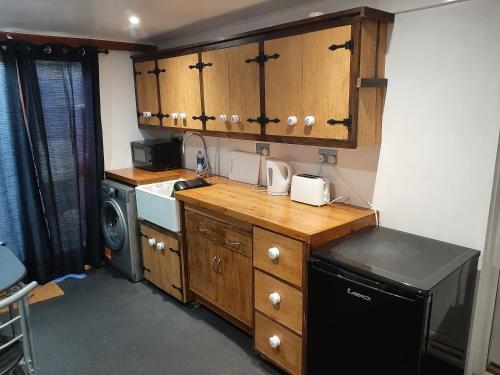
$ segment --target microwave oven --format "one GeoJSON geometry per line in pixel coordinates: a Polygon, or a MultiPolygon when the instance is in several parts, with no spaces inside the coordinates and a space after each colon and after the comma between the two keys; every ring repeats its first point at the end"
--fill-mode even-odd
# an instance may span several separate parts
{"type": "Polygon", "coordinates": [[[160,139],[147,139],[149,140],[135,141],[131,142],[131,149],[133,166],[139,168],[151,171],[159,171],[180,168],[182,167],[181,154],[181,141],[177,139],[166,140],[160,139]]]}

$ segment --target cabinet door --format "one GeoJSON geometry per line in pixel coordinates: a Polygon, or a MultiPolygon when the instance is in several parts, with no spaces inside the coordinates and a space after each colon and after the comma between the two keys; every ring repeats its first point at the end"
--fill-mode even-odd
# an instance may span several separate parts
{"type": "Polygon", "coordinates": [[[189,276],[189,286],[192,291],[204,298],[213,303],[217,303],[218,275],[215,270],[215,264],[217,253],[215,242],[209,240],[204,236],[199,235],[195,232],[191,231],[187,231],[188,254],[189,276]]]}
{"type": "Polygon", "coordinates": [[[164,126],[175,127],[185,129],[202,129],[202,122],[198,120],[193,120],[192,117],[201,115],[200,79],[198,69],[190,69],[189,66],[196,65],[198,61],[198,54],[192,54],[181,56],[158,60],[158,65],[159,69],[165,69],[165,73],[160,74],[160,87],[161,101],[163,112],[170,116],[164,119],[164,126]],[[180,120],[180,113],[186,113],[186,120],[180,120]],[[178,119],[173,119],[172,113],[178,113],[178,119]]]}
{"type": "Polygon", "coordinates": [[[211,63],[211,66],[206,66],[203,71],[203,82],[204,94],[205,112],[207,116],[214,116],[217,120],[209,120],[206,125],[206,129],[212,131],[231,131],[230,114],[230,110],[228,60],[228,49],[221,49],[201,53],[203,63],[211,63]],[[220,115],[226,115],[228,121],[221,122],[219,118],[220,115]]]}
{"type": "Polygon", "coordinates": [[[268,123],[266,126],[266,134],[281,136],[303,136],[305,129],[303,118],[303,106],[302,101],[303,97],[302,64],[302,35],[295,36],[265,41],[264,44],[265,55],[279,54],[278,59],[270,59],[265,63],[266,116],[272,119],[276,118],[281,121],[278,123],[268,123]],[[286,123],[289,116],[296,116],[298,121],[297,125],[291,126],[286,123]]]}
{"type": "MultiPolygon", "coordinates": [[[[157,272],[157,255],[154,247],[150,246],[148,242],[148,238],[142,236],[141,241],[141,246],[143,258],[144,276],[145,279],[156,285],[160,284],[160,279],[159,272],[157,272]]],[[[146,234],[143,228],[141,226],[141,232],[146,234]]]]}
{"type": "Polygon", "coordinates": [[[158,117],[153,117],[146,118],[141,114],[144,112],[159,113],[158,93],[158,89],[156,77],[155,73],[149,73],[155,69],[155,61],[144,61],[146,62],[134,63],[136,96],[137,104],[137,112],[141,113],[138,118],[138,122],[143,125],[160,125],[160,121],[158,117]]]}
{"type": "Polygon", "coordinates": [[[256,118],[260,116],[260,91],[259,64],[255,63],[246,63],[246,59],[254,59],[259,53],[258,43],[253,43],[229,48],[228,52],[230,113],[238,115],[240,120],[238,123],[231,123],[230,131],[242,133],[261,134],[261,125],[257,123],[251,123],[246,120],[250,118],[256,118]]]}
{"type": "Polygon", "coordinates": [[[218,291],[219,307],[250,326],[252,326],[252,262],[250,258],[234,251],[219,247],[218,254],[220,261],[216,263],[219,276],[219,284],[218,291]]]}
{"type": "Polygon", "coordinates": [[[182,301],[183,296],[181,276],[181,264],[179,244],[178,240],[163,233],[158,236],[158,242],[163,244],[163,250],[157,250],[157,257],[159,265],[160,277],[160,283],[158,286],[162,289],[182,301]]]}
{"type": "Polygon", "coordinates": [[[351,39],[351,25],[304,34],[303,38],[303,106],[304,116],[311,115],[315,117],[315,124],[311,126],[301,126],[303,133],[299,136],[346,140],[348,139],[348,129],[343,125],[331,125],[327,124],[328,119],[343,120],[349,117],[350,64],[352,54],[350,50],[342,48],[333,51],[328,48],[333,44],[340,45],[351,39]]]}

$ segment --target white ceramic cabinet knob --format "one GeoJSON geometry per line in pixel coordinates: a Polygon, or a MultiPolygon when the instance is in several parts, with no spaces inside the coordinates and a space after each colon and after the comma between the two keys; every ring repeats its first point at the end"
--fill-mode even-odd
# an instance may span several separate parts
{"type": "Polygon", "coordinates": [[[281,300],[279,293],[275,292],[274,292],[269,295],[269,301],[272,305],[276,306],[276,305],[280,304],[281,300]]]}
{"type": "Polygon", "coordinates": [[[274,335],[269,338],[269,344],[271,347],[271,348],[275,349],[279,348],[280,344],[281,344],[280,339],[278,336],[274,335]]]}
{"type": "Polygon", "coordinates": [[[156,244],[156,239],[152,238],[149,238],[148,240],[148,244],[151,246],[155,246],[156,244]]]}
{"type": "Polygon", "coordinates": [[[156,249],[159,251],[163,250],[165,247],[164,243],[162,242],[158,242],[156,245],[156,249]]]}
{"type": "Polygon", "coordinates": [[[276,247],[270,247],[268,251],[268,257],[273,261],[278,259],[280,254],[280,252],[278,248],[276,247]]]}
{"type": "Polygon", "coordinates": [[[178,118],[178,113],[174,112],[170,114],[172,115],[171,116],[173,120],[177,120],[178,118]]]}
{"type": "Polygon", "coordinates": [[[287,122],[289,126],[293,126],[297,124],[298,120],[296,116],[289,116],[287,120],[287,122]]]}
{"type": "Polygon", "coordinates": [[[228,115],[222,114],[219,116],[219,120],[224,123],[227,122],[228,119],[227,116],[228,115]]]}
{"type": "Polygon", "coordinates": [[[152,113],[150,112],[143,112],[142,115],[144,118],[150,118],[152,117],[152,113]]]}
{"type": "Polygon", "coordinates": [[[187,118],[187,114],[183,112],[182,111],[179,115],[179,117],[181,121],[185,121],[187,118]]]}
{"type": "Polygon", "coordinates": [[[305,117],[304,122],[306,126],[310,126],[314,125],[315,121],[315,120],[314,116],[310,116],[310,115],[305,117]]]}
{"type": "Polygon", "coordinates": [[[235,114],[231,115],[231,122],[234,123],[238,123],[240,120],[239,115],[235,114]]]}

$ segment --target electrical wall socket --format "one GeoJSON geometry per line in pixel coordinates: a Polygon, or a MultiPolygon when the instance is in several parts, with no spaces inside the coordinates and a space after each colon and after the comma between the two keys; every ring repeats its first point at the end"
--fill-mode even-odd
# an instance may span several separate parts
{"type": "Polygon", "coordinates": [[[270,144],[268,143],[256,143],[256,153],[259,154],[266,156],[269,156],[270,154],[270,144]]]}
{"type": "Polygon", "coordinates": [[[338,160],[337,159],[337,150],[327,149],[319,149],[318,154],[318,162],[322,164],[327,164],[336,165],[338,160]]]}

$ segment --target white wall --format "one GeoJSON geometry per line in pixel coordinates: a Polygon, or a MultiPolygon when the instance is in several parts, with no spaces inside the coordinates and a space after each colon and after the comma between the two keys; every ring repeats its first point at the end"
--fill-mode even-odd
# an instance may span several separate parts
{"type": "Polygon", "coordinates": [[[143,139],[143,138],[137,127],[133,70],[129,52],[115,51],[110,51],[109,55],[99,54],[99,61],[101,110],[104,151],[105,169],[114,169],[123,168],[131,166],[131,162],[130,141],[143,139]]]}
{"type": "MultiPolygon", "coordinates": [[[[382,225],[481,250],[483,250],[500,119],[499,94],[500,70],[495,67],[500,56],[499,22],[500,2],[493,0],[475,0],[454,2],[406,0],[402,1],[387,0],[316,1],[216,29],[166,42],[164,47],[216,38],[305,17],[312,11],[329,12],[360,5],[369,5],[385,10],[398,12],[389,43],[386,74],[389,80],[383,123],[383,140],[377,174],[378,147],[362,148],[355,151],[341,150],[339,154],[339,167],[366,200],[374,199],[375,206],[380,209],[382,225]]],[[[318,173],[316,161],[317,147],[312,147],[276,144],[271,146],[271,156],[289,159],[300,172],[318,173]]],[[[220,172],[226,174],[228,162],[226,155],[232,149],[254,151],[253,142],[218,139],[208,141],[212,147],[220,146],[220,172]]],[[[354,196],[327,168],[324,174],[333,180],[338,194],[354,196]]],[[[194,166],[194,148],[187,159],[188,168],[194,166]]]]}

